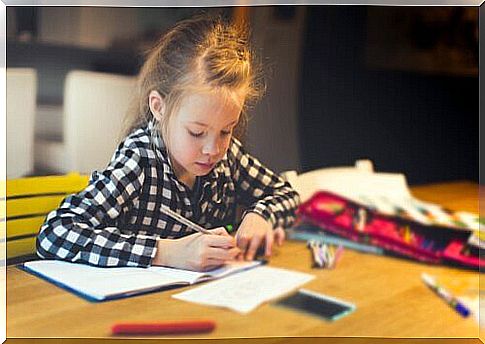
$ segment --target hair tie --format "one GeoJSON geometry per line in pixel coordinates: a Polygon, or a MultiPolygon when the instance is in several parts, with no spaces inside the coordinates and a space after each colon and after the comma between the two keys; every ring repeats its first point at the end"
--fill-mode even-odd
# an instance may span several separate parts
{"type": "Polygon", "coordinates": [[[244,56],[244,52],[240,49],[237,50],[237,55],[239,59],[239,60],[243,60],[244,56]]]}

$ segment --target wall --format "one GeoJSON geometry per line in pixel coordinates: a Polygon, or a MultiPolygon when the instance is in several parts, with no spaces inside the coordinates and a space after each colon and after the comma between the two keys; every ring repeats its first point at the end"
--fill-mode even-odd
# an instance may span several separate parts
{"type": "MultiPolygon", "coordinates": [[[[479,27],[480,33],[480,43],[479,47],[480,59],[481,59],[480,63],[483,65],[485,54],[485,11],[483,7],[479,7],[479,19],[480,23],[479,27]]],[[[480,184],[485,183],[485,172],[483,168],[483,155],[479,156],[480,175],[479,176],[480,184]]],[[[481,90],[485,90],[485,72],[484,68],[481,68],[480,71],[479,85],[481,90]]],[[[480,98],[480,108],[479,115],[481,119],[484,118],[485,106],[484,99],[482,95],[480,98]]],[[[484,120],[480,120],[479,131],[483,133],[483,129],[485,128],[484,120]]],[[[484,202],[480,202],[481,206],[480,211],[481,215],[485,213],[484,202]]],[[[479,147],[484,140],[481,135],[479,135],[479,147]]],[[[482,338],[484,338],[484,334],[481,332],[480,334],[482,338]]]]}
{"type": "MultiPolygon", "coordinates": [[[[299,116],[299,130],[302,167],[304,171],[327,166],[350,165],[358,158],[371,158],[375,163],[376,171],[403,172],[411,184],[415,184],[462,179],[478,181],[478,75],[468,75],[437,73],[369,67],[366,63],[366,31],[368,16],[367,7],[348,6],[342,7],[322,6],[308,8],[304,53],[299,116]]],[[[405,40],[406,36],[402,35],[400,39],[405,40]]]]}
{"type": "Polygon", "coordinates": [[[199,10],[195,8],[146,8],[70,7],[55,7],[45,7],[21,8],[21,16],[15,14],[16,7],[9,7],[7,14],[8,37],[7,48],[7,67],[33,67],[38,71],[39,81],[38,103],[61,104],[65,74],[71,69],[88,70],[131,75],[136,74],[143,60],[142,53],[162,31],[174,24],[176,20],[186,17],[199,10]],[[15,30],[22,30],[23,26],[33,33],[27,36],[15,30]]]}
{"type": "Polygon", "coordinates": [[[274,170],[280,172],[288,170],[300,170],[300,165],[298,127],[298,105],[301,56],[301,46],[303,41],[305,13],[304,7],[271,7],[256,7],[251,9],[251,23],[255,44],[263,62],[266,78],[267,90],[264,97],[251,113],[251,118],[248,128],[247,145],[251,152],[274,170]]]}

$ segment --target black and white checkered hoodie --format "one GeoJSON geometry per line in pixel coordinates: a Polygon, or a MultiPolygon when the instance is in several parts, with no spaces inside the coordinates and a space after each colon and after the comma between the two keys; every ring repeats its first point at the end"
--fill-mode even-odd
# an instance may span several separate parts
{"type": "Polygon", "coordinates": [[[213,228],[234,223],[237,203],[245,208],[245,212],[258,213],[275,227],[290,227],[294,221],[295,211],[299,203],[299,197],[295,190],[279,176],[262,165],[257,159],[246,153],[238,140],[233,137],[225,156],[207,176],[199,177],[193,191],[178,180],[173,171],[168,154],[161,139],[151,137],[152,123],[131,133],[119,146],[105,171],[93,172],[88,186],[82,192],[64,198],[59,208],[49,213],[37,237],[37,253],[41,258],[59,259],[101,266],[149,266],[156,252],[156,238],[177,238],[192,234],[192,230],[163,214],[159,209],[163,204],[187,218],[207,228],[213,228]]]}

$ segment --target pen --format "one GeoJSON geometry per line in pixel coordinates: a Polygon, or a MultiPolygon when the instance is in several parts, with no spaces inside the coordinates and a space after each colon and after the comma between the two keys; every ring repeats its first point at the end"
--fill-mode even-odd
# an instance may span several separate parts
{"type": "Polygon", "coordinates": [[[435,279],[431,276],[423,272],[421,276],[424,283],[429,287],[438,295],[444,300],[461,315],[466,318],[470,313],[470,310],[462,303],[453,296],[446,290],[442,287],[436,283],[435,279]]]}
{"type": "Polygon", "coordinates": [[[318,247],[318,251],[323,263],[322,266],[324,268],[329,266],[331,257],[330,257],[327,245],[325,244],[320,243],[318,247]]]}
{"type": "Polygon", "coordinates": [[[339,245],[335,252],[334,261],[333,259],[332,267],[335,267],[337,263],[340,259],[341,256],[343,252],[343,246],[341,245],[339,245]]]}
{"type": "Polygon", "coordinates": [[[163,205],[162,204],[160,208],[163,213],[164,213],[169,216],[183,224],[196,231],[205,234],[212,234],[210,231],[191,221],[187,219],[181,215],[172,210],[167,206],[163,205]]]}
{"type": "Polygon", "coordinates": [[[147,335],[164,334],[197,333],[211,332],[215,327],[215,322],[208,320],[200,320],[198,321],[177,321],[163,322],[145,323],[141,322],[125,323],[119,323],[112,326],[111,330],[113,335],[147,335]]]}
{"type": "Polygon", "coordinates": [[[330,245],[327,246],[328,250],[328,261],[329,259],[327,266],[329,268],[333,268],[335,257],[335,253],[334,246],[330,245]]]}

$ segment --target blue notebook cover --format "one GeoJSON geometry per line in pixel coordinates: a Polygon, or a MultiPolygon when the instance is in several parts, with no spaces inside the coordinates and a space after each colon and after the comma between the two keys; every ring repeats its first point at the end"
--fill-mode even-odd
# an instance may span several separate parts
{"type": "Polygon", "coordinates": [[[83,293],[64,284],[60,282],[39,273],[27,267],[22,264],[17,265],[18,268],[31,274],[35,276],[45,280],[53,284],[86,300],[90,302],[96,303],[108,301],[121,299],[129,297],[137,296],[162,291],[169,290],[182,287],[188,285],[186,284],[175,285],[169,286],[163,286],[152,289],[151,290],[137,291],[110,296],[100,299],[94,297],[88,294],[83,293]]]}

